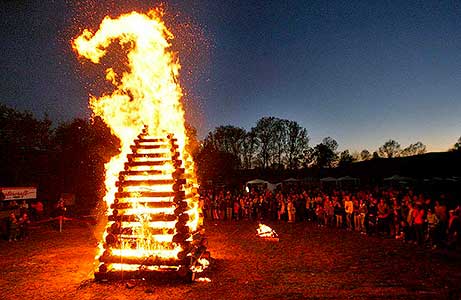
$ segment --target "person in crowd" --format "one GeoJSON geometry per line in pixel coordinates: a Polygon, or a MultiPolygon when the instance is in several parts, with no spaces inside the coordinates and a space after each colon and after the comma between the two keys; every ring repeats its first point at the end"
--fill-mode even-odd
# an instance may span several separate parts
{"type": "Polygon", "coordinates": [[[436,199],[435,203],[434,212],[436,216],[439,221],[435,230],[434,237],[435,241],[434,241],[436,245],[441,246],[443,241],[446,239],[446,235],[448,224],[448,217],[447,208],[445,204],[441,203],[441,201],[436,199]]]}
{"type": "Polygon", "coordinates": [[[415,241],[416,237],[415,239],[414,220],[414,214],[415,208],[411,202],[408,202],[407,204],[408,208],[407,212],[406,223],[408,227],[406,229],[406,241],[415,241]]]}
{"type": "Polygon", "coordinates": [[[232,220],[233,214],[233,208],[234,204],[231,198],[232,198],[231,195],[230,191],[227,191],[225,198],[226,214],[226,219],[230,221],[232,220]]]}
{"type": "Polygon", "coordinates": [[[250,201],[248,197],[244,197],[243,199],[244,205],[244,218],[247,220],[251,218],[251,205],[250,201]]]}
{"type": "Polygon", "coordinates": [[[435,238],[434,238],[437,225],[439,221],[435,213],[434,214],[432,210],[430,207],[427,211],[427,217],[426,215],[427,224],[426,241],[428,242],[429,246],[435,248],[436,246],[435,242],[435,238]]]}
{"type": "Polygon", "coordinates": [[[17,241],[19,232],[19,228],[18,221],[14,212],[11,212],[9,216],[9,239],[10,243],[12,241],[17,241]]]}
{"type": "Polygon", "coordinates": [[[328,225],[331,227],[334,227],[336,223],[336,220],[334,203],[330,197],[326,196],[325,196],[327,199],[325,203],[329,202],[328,203],[327,209],[326,211],[328,224],[325,225],[328,225]]]}
{"type": "Polygon", "coordinates": [[[9,201],[8,208],[8,209],[13,211],[15,215],[19,215],[20,213],[20,207],[16,201],[14,199],[13,201],[9,201]]]}
{"type": "Polygon", "coordinates": [[[370,196],[370,200],[367,209],[367,214],[365,220],[366,231],[367,235],[371,235],[376,232],[377,214],[378,213],[377,206],[377,199],[370,196]]]}
{"type": "Polygon", "coordinates": [[[219,214],[219,219],[221,220],[225,220],[225,214],[227,205],[226,204],[224,193],[221,191],[219,195],[219,214]]]}
{"type": "Polygon", "coordinates": [[[59,199],[59,200],[56,205],[55,210],[56,208],[56,215],[59,216],[64,216],[66,209],[65,204],[63,199],[59,199]]]}
{"type": "Polygon", "coordinates": [[[310,221],[316,221],[316,211],[315,213],[316,208],[314,200],[306,191],[303,191],[303,197],[305,200],[305,220],[310,221]]]}
{"type": "Polygon", "coordinates": [[[354,230],[360,232],[361,230],[360,217],[360,213],[359,211],[360,207],[360,203],[359,199],[356,196],[352,196],[353,208],[353,216],[354,230]]]}
{"type": "Polygon", "coordinates": [[[324,221],[325,215],[325,211],[322,205],[320,204],[316,204],[316,208],[315,210],[317,223],[319,227],[321,227],[325,225],[325,219],[324,221]]]}
{"type": "Polygon", "coordinates": [[[31,204],[32,211],[33,221],[39,221],[43,219],[44,211],[44,206],[42,202],[43,201],[38,200],[37,201],[31,204]]]}
{"type": "Polygon", "coordinates": [[[390,214],[389,207],[386,202],[383,198],[381,198],[377,207],[377,217],[378,225],[377,223],[378,228],[377,229],[379,234],[384,234],[388,236],[390,233],[389,223],[388,221],[390,214]]]}
{"type": "Polygon", "coordinates": [[[424,241],[424,217],[425,211],[422,205],[423,204],[417,204],[416,208],[413,211],[413,217],[414,227],[416,242],[419,245],[423,245],[424,241]]]}
{"type": "Polygon", "coordinates": [[[345,197],[344,206],[346,217],[347,230],[352,230],[353,228],[352,218],[354,211],[353,203],[349,195],[346,195],[345,197]]]}
{"type": "Polygon", "coordinates": [[[359,217],[358,224],[358,231],[362,232],[360,233],[364,233],[366,232],[365,223],[365,217],[367,214],[368,213],[366,201],[362,199],[359,200],[358,217],[359,217]]]}
{"type": "MultiPolygon", "coordinates": [[[[423,246],[425,242],[431,247],[446,246],[450,249],[455,249],[459,243],[460,218],[457,210],[452,210],[448,219],[444,202],[449,200],[442,194],[435,198],[426,194],[410,189],[404,189],[382,188],[377,185],[360,190],[351,191],[325,190],[317,188],[300,188],[280,189],[275,192],[252,190],[247,193],[224,190],[215,193],[207,192],[210,197],[203,197],[203,204],[209,199],[210,214],[206,214],[206,218],[216,220],[228,219],[231,214],[234,220],[263,220],[293,223],[306,220],[320,226],[328,225],[368,234],[380,232],[400,240],[413,242],[423,246]],[[229,214],[227,206],[230,199],[233,208],[229,214]],[[445,232],[440,230],[446,223],[445,232]],[[303,213],[297,213],[299,208],[303,213]],[[433,204],[432,199],[437,199],[433,204]]],[[[450,194],[451,207],[456,203],[450,194]]]]}
{"type": "Polygon", "coordinates": [[[25,201],[27,200],[23,200],[20,204],[19,206],[20,212],[21,215],[24,212],[28,212],[29,210],[29,204],[25,201]]]}
{"type": "Polygon", "coordinates": [[[29,217],[26,211],[24,211],[18,221],[19,233],[19,238],[24,239],[28,239],[29,237],[29,226],[30,222],[29,217]]]}
{"type": "MultiPolygon", "coordinates": [[[[203,205],[202,212],[203,210],[204,219],[210,219],[211,217],[209,204],[210,204],[208,196],[208,193],[203,193],[203,205]]],[[[202,197],[202,194],[201,195],[202,197]]]]}
{"type": "Polygon", "coordinates": [[[291,197],[289,197],[287,202],[288,218],[288,223],[294,223],[295,221],[295,216],[296,210],[293,201],[291,197]]]}
{"type": "Polygon", "coordinates": [[[451,210],[449,210],[449,216],[447,234],[447,245],[448,249],[452,249],[452,250],[456,249],[460,242],[460,237],[459,237],[461,229],[461,223],[459,213],[459,211],[451,210]]]}
{"type": "Polygon", "coordinates": [[[343,226],[343,218],[345,211],[340,199],[336,196],[334,196],[333,199],[334,212],[336,221],[336,227],[338,228],[342,228],[343,226]]]}
{"type": "Polygon", "coordinates": [[[239,198],[235,198],[233,205],[233,207],[234,219],[238,221],[240,216],[240,207],[239,198]]]}
{"type": "Polygon", "coordinates": [[[285,213],[286,207],[282,194],[280,194],[282,193],[278,194],[278,220],[281,221],[285,213]]]}
{"type": "Polygon", "coordinates": [[[220,204],[218,200],[218,196],[215,196],[212,203],[212,210],[213,220],[219,220],[219,206],[220,204]]]}

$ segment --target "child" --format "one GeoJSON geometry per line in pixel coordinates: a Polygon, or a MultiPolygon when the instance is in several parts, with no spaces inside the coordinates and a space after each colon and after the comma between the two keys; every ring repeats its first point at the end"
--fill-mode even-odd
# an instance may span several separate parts
{"type": "Polygon", "coordinates": [[[25,238],[25,239],[29,238],[29,232],[28,228],[30,221],[28,216],[26,212],[24,212],[20,218],[18,222],[19,228],[19,237],[21,238],[25,238]]]}
{"type": "Polygon", "coordinates": [[[14,240],[15,241],[17,240],[18,236],[18,222],[14,213],[15,212],[11,212],[9,216],[9,240],[10,242],[14,240]]]}
{"type": "Polygon", "coordinates": [[[319,204],[317,204],[316,210],[315,210],[317,218],[318,224],[319,227],[323,227],[323,225],[325,222],[324,217],[325,219],[325,212],[323,206],[319,204]]]}

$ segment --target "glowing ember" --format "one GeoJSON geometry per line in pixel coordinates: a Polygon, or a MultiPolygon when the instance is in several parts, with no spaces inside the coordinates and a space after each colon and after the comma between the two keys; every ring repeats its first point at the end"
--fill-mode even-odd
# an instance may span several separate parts
{"type": "Polygon", "coordinates": [[[274,238],[278,239],[278,236],[276,232],[271,228],[270,227],[263,224],[259,224],[259,226],[257,229],[257,233],[259,237],[264,238],[274,238]]]}
{"type": "Polygon", "coordinates": [[[104,199],[108,208],[107,213],[109,220],[100,247],[99,260],[106,263],[100,266],[99,271],[106,272],[112,270],[131,270],[146,266],[146,261],[151,263],[150,269],[161,268],[163,263],[174,261],[183,264],[187,255],[190,233],[196,232],[199,221],[198,202],[196,191],[197,185],[193,162],[185,146],[187,142],[184,119],[184,112],[180,100],[182,93],[178,80],[180,66],[178,60],[172,52],[168,50],[173,36],[167,29],[161,19],[163,13],[155,9],[145,14],[134,12],[113,19],[105,17],[95,34],[86,29],[73,41],[72,46],[79,55],[98,65],[111,43],[117,43],[126,51],[128,71],[117,71],[115,66],[106,68],[106,79],[117,88],[110,94],[90,98],[90,106],[95,116],[100,116],[120,140],[121,144],[120,154],[114,157],[105,165],[106,171],[105,185],[106,191],[104,199]]]}

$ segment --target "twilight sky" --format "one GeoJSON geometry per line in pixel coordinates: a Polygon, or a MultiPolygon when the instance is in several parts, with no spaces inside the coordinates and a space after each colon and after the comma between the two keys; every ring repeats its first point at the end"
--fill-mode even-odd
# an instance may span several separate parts
{"type": "MultiPolygon", "coordinates": [[[[166,2],[166,22],[177,38],[173,42],[182,64],[181,83],[186,93],[184,100],[188,118],[202,136],[217,126],[230,124],[250,129],[262,116],[274,116],[297,121],[309,131],[312,145],[318,144],[323,137],[330,136],[337,140],[341,149],[361,150],[365,148],[374,151],[388,139],[395,139],[404,147],[419,140],[427,145],[429,151],[444,151],[453,145],[461,134],[461,3],[457,1],[355,1],[351,0],[335,1],[269,1],[171,0],[166,2]]],[[[76,117],[88,117],[87,99],[89,93],[100,94],[93,77],[102,75],[101,71],[87,64],[81,65],[70,48],[70,40],[86,27],[95,28],[106,14],[116,15],[136,9],[143,10],[156,5],[156,1],[36,0],[0,0],[0,102],[24,110],[32,111],[40,119],[46,112],[54,122],[68,121],[76,117]]]]}

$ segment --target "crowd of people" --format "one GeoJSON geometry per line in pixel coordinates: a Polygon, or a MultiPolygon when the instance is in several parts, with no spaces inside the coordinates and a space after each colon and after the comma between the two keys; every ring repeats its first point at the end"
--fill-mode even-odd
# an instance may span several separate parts
{"type": "MultiPolygon", "coordinates": [[[[349,191],[317,188],[304,188],[297,186],[274,191],[253,189],[247,193],[223,189],[217,190],[202,190],[200,194],[200,206],[205,220],[262,220],[286,222],[312,222],[320,226],[334,227],[369,235],[380,235],[434,248],[441,247],[451,249],[460,247],[461,213],[460,199],[452,199],[441,193],[435,195],[416,191],[410,189],[382,188],[378,187],[355,189],[349,191]]],[[[12,241],[29,238],[29,224],[44,219],[44,206],[41,201],[23,202],[9,201],[7,207],[2,207],[9,212],[1,227],[5,239],[12,241]]],[[[64,215],[65,207],[61,199],[54,208],[54,215],[64,215]]]]}
{"type": "Polygon", "coordinates": [[[24,200],[19,202],[14,200],[3,201],[0,211],[4,213],[4,217],[0,219],[0,234],[10,242],[29,238],[29,225],[33,222],[38,222],[44,218],[44,205],[40,200],[28,201],[24,200]]]}
{"type": "Polygon", "coordinates": [[[439,194],[435,197],[422,192],[418,193],[410,189],[381,188],[377,187],[344,191],[332,189],[324,190],[319,188],[305,189],[297,187],[273,192],[267,190],[261,191],[254,189],[247,193],[236,193],[229,190],[211,191],[204,190],[201,194],[200,203],[205,219],[212,220],[240,220],[244,219],[255,220],[285,221],[289,223],[300,222],[314,222],[319,226],[326,226],[346,229],[368,235],[380,235],[434,248],[441,247],[452,249],[458,247],[460,243],[459,235],[461,228],[461,206],[457,203],[443,194],[439,194]]]}

